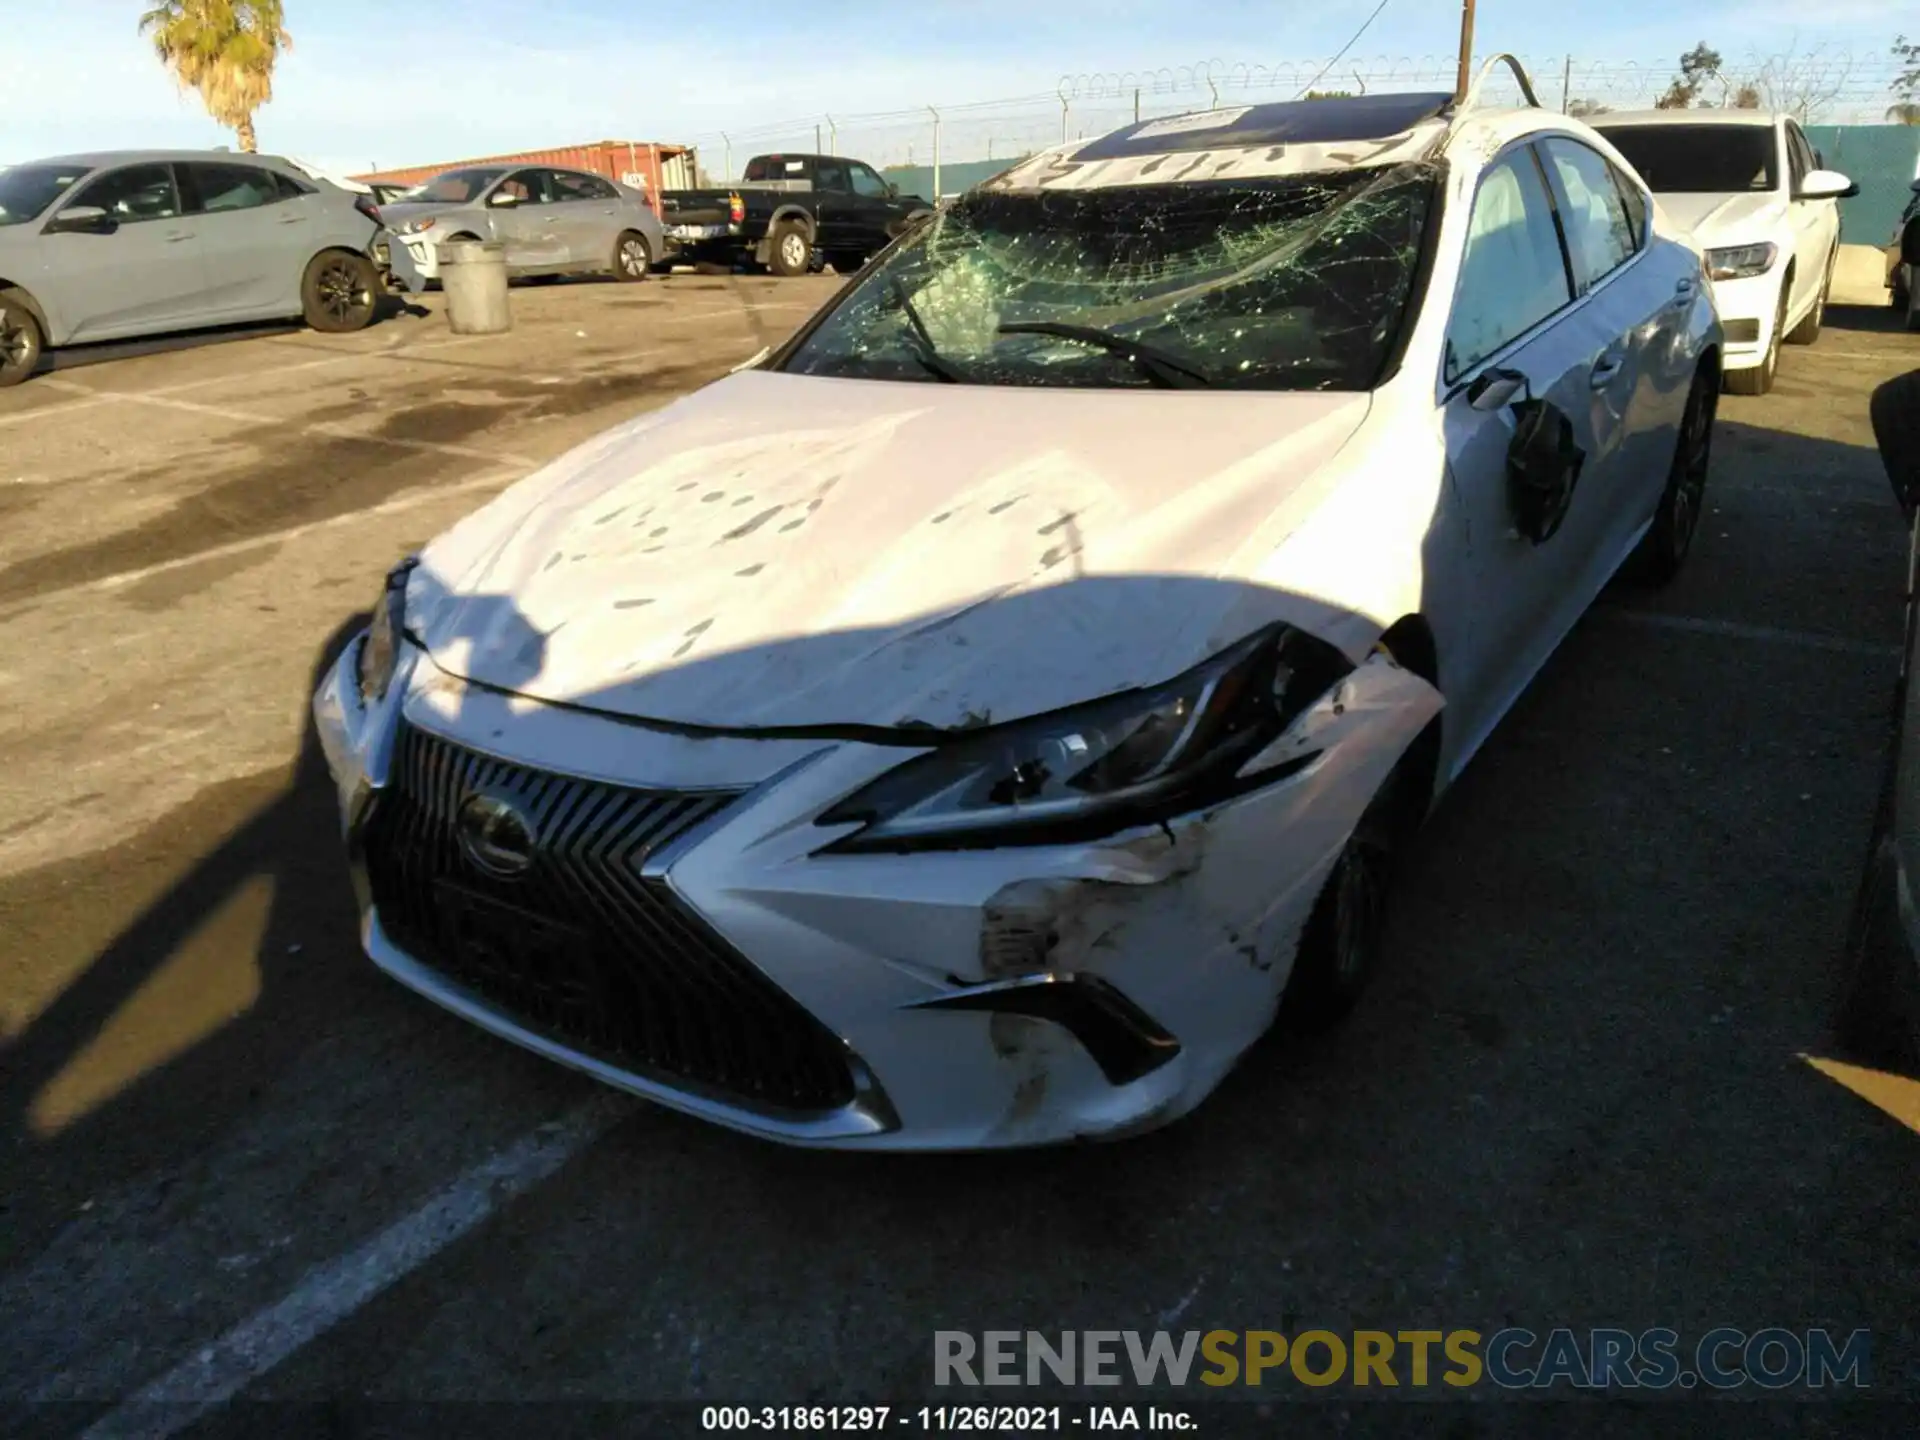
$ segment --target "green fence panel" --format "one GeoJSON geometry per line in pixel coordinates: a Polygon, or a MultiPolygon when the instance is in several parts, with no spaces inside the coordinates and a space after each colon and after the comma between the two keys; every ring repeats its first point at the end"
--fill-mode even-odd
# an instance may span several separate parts
{"type": "Polygon", "coordinates": [[[1894,226],[1911,195],[1911,184],[1920,173],[1920,127],[1881,124],[1854,126],[1807,126],[1806,134],[1829,168],[1841,171],[1860,185],[1860,195],[1840,203],[1845,242],[1881,246],[1888,242],[1894,226]]]}
{"type": "MultiPolygon", "coordinates": [[[[1017,164],[1023,156],[987,160],[959,162],[941,165],[940,188],[945,194],[956,194],[997,175],[1017,164]]],[[[917,195],[930,200],[934,199],[932,166],[889,166],[883,170],[884,177],[897,185],[903,194],[917,195]]]]}

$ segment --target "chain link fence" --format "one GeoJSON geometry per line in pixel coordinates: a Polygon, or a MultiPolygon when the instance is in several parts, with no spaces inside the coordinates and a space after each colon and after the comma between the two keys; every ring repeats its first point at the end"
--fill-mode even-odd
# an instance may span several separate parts
{"type": "MultiPolygon", "coordinates": [[[[884,167],[1017,158],[1046,146],[1093,137],[1134,121],[1223,105],[1293,99],[1312,93],[1358,94],[1385,91],[1453,91],[1457,74],[1456,56],[1380,56],[1266,64],[1210,61],[1151,69],[1064,75],[1052,92],[871,113],[819,115],[693,137],[702,170],[715,183],[735,179],[752,154],[786,151],[844,154],[884,167]]],[[[1793,112],[1808,123],[1869,124],[1884,121],[1898,69],[1889,56],[1820,50],[1759,56],[1727,65],[1700,87],[1700,104],[1730,103],[1749,88],[1766,108],[1793,112]]],[[[1679,75],[1677,60],[1638,61],[1521,56],[1542,105],[1577,112],[1649,108],[1679,75]]],[[[1503,66],[1489,80],[1484,95],[1493,104],[1521,104],[1518,86],[1503,66]]]]}

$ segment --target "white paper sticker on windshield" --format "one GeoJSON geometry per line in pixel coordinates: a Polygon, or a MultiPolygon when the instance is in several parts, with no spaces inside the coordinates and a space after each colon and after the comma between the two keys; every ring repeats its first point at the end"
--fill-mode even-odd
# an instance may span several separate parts
{"type": "Polygon", "coordinates": [[[1149,122],[1134,132],[1134,138],[1149,138],[1231,126],[1248,113],[1251,107],[1243,106],[1182,115],[1149,122]]]}

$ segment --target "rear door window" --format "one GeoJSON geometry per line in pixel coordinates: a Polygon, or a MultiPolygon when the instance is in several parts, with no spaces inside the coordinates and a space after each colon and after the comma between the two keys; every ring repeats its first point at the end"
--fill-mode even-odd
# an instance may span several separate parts
{"type": "Polygon", "coordinates": [[[215,213],[256,208],[275,203],[282,198],[275,176],[262,168],[238,165],[195,162],[182,166],[195,209],[207,213],[215,213]]]}
{"type": "Polygon", "coordinates": [[[1521,145],[1486,169],[1475,195],[1446,344],[1446,379],[1450,383],[1570,303],[1572,292],[1549,191],[1532,147],[1521,145]]]}
{"type": "Polygon", "coordinates": [[[561,202],[599,200],[617,199],[617,193],[609,183],[597,177],[577,172],[555,171],[553,175],[554,199],[561,202]]]}
{"type": "Polygon", "coordinates": [[[1542,143],[1563,200],[1562,219],[1580,295],[1635,255],[1637,234],[1608,161],[1589,146],[1565,137],[1549,137],[1542,143]]]}

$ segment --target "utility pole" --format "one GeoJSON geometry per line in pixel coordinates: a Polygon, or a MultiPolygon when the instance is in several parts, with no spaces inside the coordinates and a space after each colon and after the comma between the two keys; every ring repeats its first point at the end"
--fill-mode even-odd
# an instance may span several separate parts
{"type": "Polygon", "coordinates": [[[821,153],[821,127],[817,122],[814,127],[815,135],[815,144],[814,149],[816,154],[821,153]]]}
{"type": "Polygon", "coordinates": [[[1133,97],[1133,117],[1134,123],[1138,124],[1140,120],[1140,87],[1135,87],[1133,97]]]}
{"type": "Polygon", "coordinates": [[[1469,87],[1474,36],[1475,0],[1463,0],[1459,56],[1455,97],[1456,101],[1464,101],[1469,87]]]}
{"type": "Polygon", "coordinates": [[[1563,71],[1562,113],[1568,113],[1570,105],[1570,84],[1572,64],[1572,58],[1569,54],[1565,61],[1563,71]]]}
{"type": "Polygon", "coordinates": [[[937,109],[932,106],[926,106],[933,119],[933,179],[934,203],[938,205],[941,193],[941,118],[937,109]]]}

